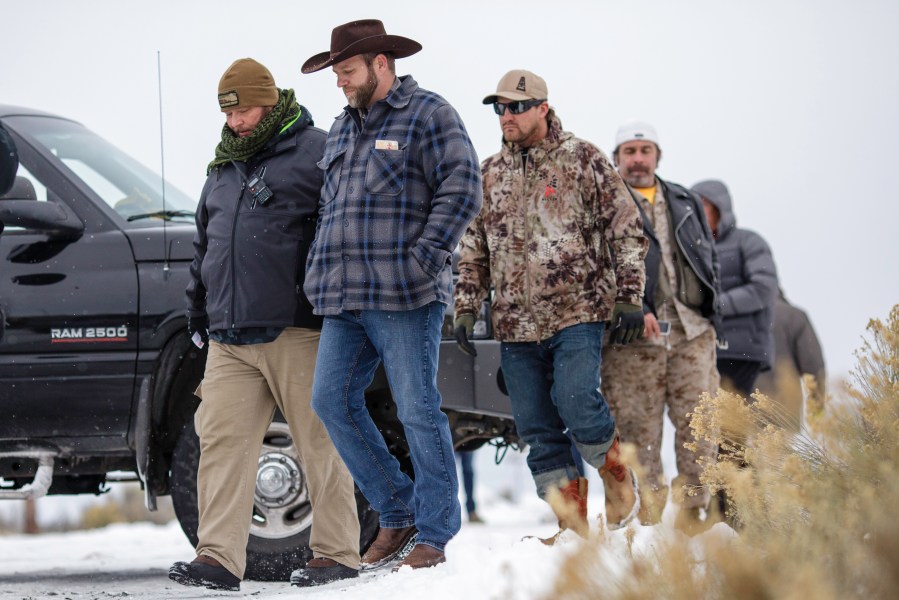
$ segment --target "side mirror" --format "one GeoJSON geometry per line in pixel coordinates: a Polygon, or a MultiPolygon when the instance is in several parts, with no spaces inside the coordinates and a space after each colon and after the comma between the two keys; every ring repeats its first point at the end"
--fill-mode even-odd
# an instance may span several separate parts
{"type": "Polygon", "coordinates": [[[19,200],[37,200],[35,189],[32,183],[28,178],[21,176],[16,176],[11,184],[8,188],[7,192],[0,196],[0,200],[8,200],[12,199],[19,200]]]}
{"type": "Polygon", "coordinates": [[[45,202],[28,199],[2,199],[0,203],[0,224],[9,227],[19,227],[64,235],[77,235],[83,233],[84,225],[71,210],[64,206],[53,202],[45,202]]]}

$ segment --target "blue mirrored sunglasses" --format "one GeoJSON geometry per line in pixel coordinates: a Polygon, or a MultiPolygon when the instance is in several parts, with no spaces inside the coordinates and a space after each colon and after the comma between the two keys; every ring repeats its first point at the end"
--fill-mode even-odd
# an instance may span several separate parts
{"type": "Polygon", "coordinates": [[[520,114],[536,106],[543,104],[547,100],[543,100],[533,99],[535,100],[518,101],[507,103],[494,102],[493,107],[496,114],[500,116],[504,115],[507,109],[508,109],[511,114],[516,115],[520,114]]]}

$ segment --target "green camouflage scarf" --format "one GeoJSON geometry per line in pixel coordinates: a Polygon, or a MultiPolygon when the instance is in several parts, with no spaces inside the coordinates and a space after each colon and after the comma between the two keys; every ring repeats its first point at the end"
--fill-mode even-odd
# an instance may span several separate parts
{"type": "Polygon", "coordinates": [[[226,124],[222,130],[221,142],[215,148],[215,157],[209,164],[207,168],[207,175],[217,166],[233,161],[244,161],[260,151],[276,134],[284,131],[299,118],[301,111],[300,105],[296,101],[293,89],[279,90],[279,98],[278,102],[267,116],[263,118],[248,137],[238,137],[226,124]]]}

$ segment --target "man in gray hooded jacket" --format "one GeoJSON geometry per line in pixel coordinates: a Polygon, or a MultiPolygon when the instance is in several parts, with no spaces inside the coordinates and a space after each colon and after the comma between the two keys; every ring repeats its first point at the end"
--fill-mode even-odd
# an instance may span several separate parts
{"type": "Polygon", "coordinates": [[[773,310],[778,288],[776,269],[769,246],[761,236],[755,232],[737,227],[730,194],[724,183],[718,180],[703,180],[690,189],[702,198],[708,222],[715,238],[715,245],[719,256],[721,289],[720,308],[722,323],[717,350],[717,366],[724,386],[748,397],[754,390],[755,382],[759,372],[772,368],[774,352],[772,329],[774,315],[773,310]]]}

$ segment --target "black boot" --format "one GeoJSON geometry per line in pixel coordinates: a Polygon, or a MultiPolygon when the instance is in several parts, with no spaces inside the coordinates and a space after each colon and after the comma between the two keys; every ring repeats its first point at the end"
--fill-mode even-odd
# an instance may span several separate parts
{"type": "Polygon", "coordinates": [[[234,575],[213,558],[201,555],[189,563],[185,562],[176,562],[170,567],[169,574],[170,579],[180,584],[189,586],[204,587],[215,590],[239,591],[240,585],[240,579],[234,575]]]}
{"type": "Polygon", "coordinates": [[[293,571],[290,578],[291,584],[300,587],[310,587],[328,584],[335,581],[358,577],[359,570],[350,568],[335,561],[329,558],[314,558],[307,563],[306,567],[293,571]]]}

